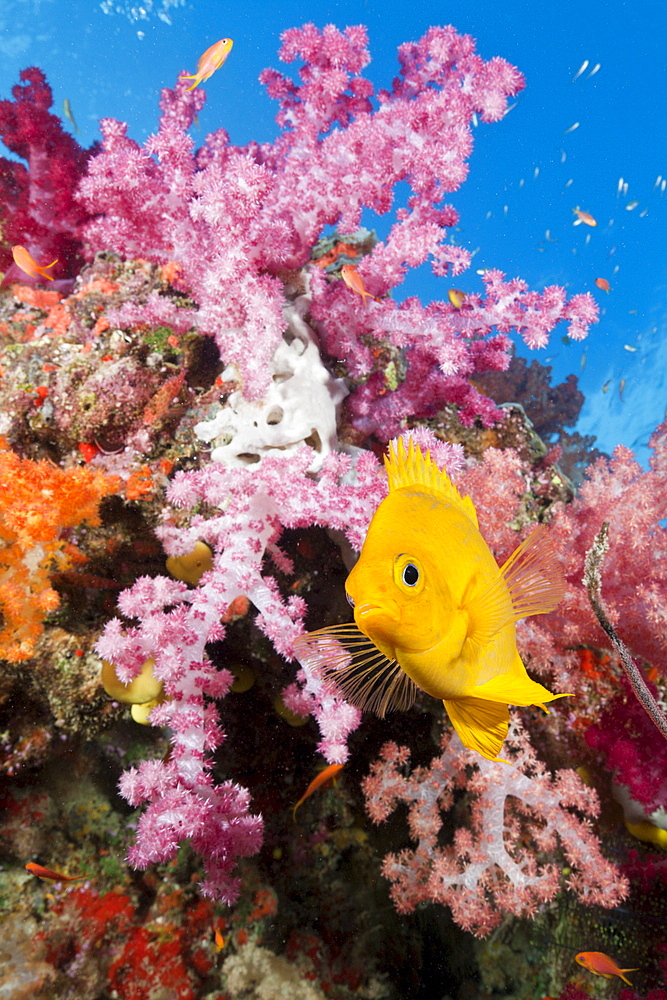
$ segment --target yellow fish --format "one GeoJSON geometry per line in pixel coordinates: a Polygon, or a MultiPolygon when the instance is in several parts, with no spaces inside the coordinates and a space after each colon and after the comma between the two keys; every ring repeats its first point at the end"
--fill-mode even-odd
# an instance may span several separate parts
{"type": "Polygon", "coordinates": [[[408,450],[401,441],[391,442],[389,457],[385,459],[390,492],[374,513],[359,559],[346,580],[346,595],[354,610],[354,624],[336,625],[300,636],[294,644],[298,654],[334,680],[350,703],[384,716],[387,711],[411,708],[418,688],[442,701],[463,745],[495,761],[509,728],[509,705],[540,705],[559,697],[529,678],[516,647],[515,622],[526,616],[553,611],[565,593],[565,581],[544,525],[534,530],[500,569],[480,532],[472,499],[461,496],[446,474],[410,440],[408,450]]]}
{"type": "Polygon", "coordinates": [[[223,38],[211,46],[200,56],[197,66],[197,73],[193,75],[182,74],[180,79],[185,80],[190,79],[195,81],[186,90],[191,91],[201,83],[209,79],[212,74],[224,64],[233,46],[233,40],[229,38],[223,38]]]}

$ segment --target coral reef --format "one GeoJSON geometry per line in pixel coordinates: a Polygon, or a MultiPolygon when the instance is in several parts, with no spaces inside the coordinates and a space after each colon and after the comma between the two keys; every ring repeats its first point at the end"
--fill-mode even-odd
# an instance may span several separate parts
{"type": "MultiPolygon", "coordinates": [[[[641,867],[613,799],[610,771],[650,808],[662,802],[661,756],[652,754],[582,585],[584,557],[604,520],[611,528],[603,582],[610,615],[661,698],[664,693],[666,427],[654,434],[652,468],[643,471],[625,448],[595,460],[577,490],[559,461],[582,462],[566,433],[581,403],[573,380],[551,390],[546,371],[512,362],[512,333],[531,347],[544,346],[558,322],[577,340],[598,317],[593,298],[552,287],[537,292],[493,269],[482,273],[480,290],[457,303],[394,299],[408,270],[428,261],[437,275],[457,275],[470,265],[470,253],[450,240],[458,215],[445,200],[466,178],[473,115],[497,123],[524,80],[504,59],[483,60],[454,28],[435,28],[399,49],[400,75],[389,90],[376,90],[363,73],[369,60],[365,29],[305,26],[284,34],[281,58],[302,63],[294,78],[267,69],[261,79],[279,107],[276,141],[236,148],[219,129],[197,151],[187,132],[206,95],[181,83],[162,93],[159,131],[140,148],[120,122],[104,120],[102,150],[82,153],[62,140],[49,115],[50,94],[39,71],[27,71],[28,87],[0,106],[0,131],[25,159],[29,103],[37,108],[29,174],[15,163],[2,182],[3,235],[30,232],[22,208],[45,163],[39,143],[54,142],[53,178],[70,165],[69,202],[62,209],[69,282],[55,290],[13,283],[0,296],[0,425],[5,487],[0,505],[3,574],[0,691],[1,832],[0,911],[20,914],[32,938],[29,989],[92,1000],[105,993],[146,1000],[165,990],[176,996],[279,995],[410,998],[472,995],[476,977],[472,936],[516,926],[544,926],[578,902],[599,923],[639,911],[641,867]],[[310,664],[291,663],[298,634],[347,619],[343,581],[387,486],[380,459],[388,438],[409,432],[473,499],[483,534],[500,565],[538,522],[547,522],[568,581],[558,612],[517,625],[518,648],[532,674],[571,696],[547,715],[535,710],[512,722],[509,767],[463,752],[444,727],[440,704],[426,697],[386,720],[363,717],[310,664]],[[307,798],[293,819],[293,807],[312,780],[317,752],[343,767],[338,786],[307,798]],[[22,868],[30,858],[87,878],[68,887],[40,884],[22,868]],[[360,228],[365,208],[394,215],[385,241],[360,228]],[[342,264],[353,263],[374,299],[357,296],[340,278],[342,264]],[[399,822],[368,824],[385,819],[400,803],[408,806],[408,834],[399,822]],[[89,263],[73,282],[82,238],[89,263]],[[410,189],[404,206],[395,207],[398,184],[410,189]]],[[[567,940],[565,960],[538,981],[554,995],[577,972],[568,967],[584,943],[567,940]]],[[[46,226],[27,244],[49,257],[46,226]]],[[[665,864],[639,845],[656,881],[665,864]]],[[[6,938],[28,955],[27,940],[8,925],[6,938]]],[[[652,965],[635,990],[651,988],[652,965]]]]}

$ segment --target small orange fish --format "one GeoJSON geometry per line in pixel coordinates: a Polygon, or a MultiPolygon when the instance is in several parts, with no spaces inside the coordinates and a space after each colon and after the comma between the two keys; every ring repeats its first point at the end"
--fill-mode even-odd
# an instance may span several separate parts
{"type": "Polygon", "coordinates": [[[37,877],[54,881],[71,881],[81,879],[85,877],[84,875],[76,876],[70,876],[58,873],[33,862],[30,862],[25,865],[25,869],[37,877]]]}
{"type": "Polygon", "coordinates": [[[293,819],[295,819],[296,812],[299,807],[307,798],[328,781],[334,779],[342,769],[344,765],[338,764],[331,764],[317,775],[309,784],[304,794],[295,805],[293,808],[293,819]]]}
{"type": "Polygon", "coordinates": [[[647,674],[647,680],[652,683],[654,683],[658,680],[659,676],[659,672],[657,666],[652,666],[649,670],[647,674]]]}
{"type": "Polygon", "coordinates": [[[582,210],[581,211],[578,206],[572,211],[577,215],[577,219],[573,223],[574,226],[584,224],[593,227],[597,226],[597,220],[589,213],[582,210]]]}
{"type": "Polygon", "coordinates": [[[31,277],[35,277],[40,276],[49,280],[53,280],[52,276],[46,272],[48,268],[52,267],[58,262],[58,258],[48,265],[39,265],[26,248],[20,245],[14,245],[12,249],[13,258],[18,267],[31,277]]]}
{"type": "Polygon", "coordinates": [[[595,278],[595,285],[600,289],[604,291],[608,294],[611,289],[610,283],[607,279],[603,278],[595,278]]]}
{"type": "Polygon", "coordinates": [[[363,280],[361,276],[353,265],[346,264],[341,267],[341,275],[346,285],[352,290],[361,295],[364,302],[366,296],[376,301],[376,297],[367,292],[364,285],[363,280]]]}
{"type": "Polygon", "coordinates": [[[455,308],[460,309],[466,300],[466,295],[463,291],[452,288],[448,290],[448,297],[450,302],[455,308]]]}
{"type": "Polygon", "coordinates": [[[218,952],[222,950],[225,946],[225,942],[222,934],[219,928],[217,926],[214,933],[214,940],[216,948],[218,952]]]}
{"type": "Polygon", "coordinates": [[[193,84],[187,88],[187,92],[193,89],[200,83],[209,79],[212,74],[224,64],[233,46],[233,40],[228,38],[223,38],[208,48],[200,57],[197,64],[197,73],[194,75],[185,74],[180,77],[181,80],[190,79],[194,80],[193,84]]]}
{"type": "Polygon", "coordinates": [[[630,971],[638,971],[638,969],[621,969],[614,960],[602,952],[592,951],[579,953],[575,957],[575,961],[590,972],[608,979],[615,975],[622,979],[627,985],[632,985],[623,973],[630,971]]]}

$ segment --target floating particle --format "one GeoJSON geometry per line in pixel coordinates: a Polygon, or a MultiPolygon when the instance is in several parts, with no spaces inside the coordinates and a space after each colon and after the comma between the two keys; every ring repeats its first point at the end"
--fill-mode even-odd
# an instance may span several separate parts
{"type": "Polygon", "coordinates": [[[624,349],[629,352],[633,353],[637,353],[638,348],[634,346],[626,344],[624,344],[624,349]]]}
{"type": "Polygon", "coordinates": [[[581,126],[579,121],[578,121],[574,123],[571,126],[565,130],[564,134],[567,134],[572,132],[581,126]]]}
{"type": "Polygon", "coordinates": [[[625,206],[625,207],[627,211],[631,211],[635,209],[639,204],[639,200],[634,200],[630,202],[625,206]]]}
{"type": "Polygon", "coordinates": [[[585,71],[589,67],[589,62],[586,58],[583,62],[576,73],[572,79],[572,83],[576,81],[585,71]]]}
{"type": "Polygon", "coordinates": [[[596,64],[588,75],[587,79],[589,79],[596,74],[600,70],[601,66],[600,62],[596,63],[596,64]]]}

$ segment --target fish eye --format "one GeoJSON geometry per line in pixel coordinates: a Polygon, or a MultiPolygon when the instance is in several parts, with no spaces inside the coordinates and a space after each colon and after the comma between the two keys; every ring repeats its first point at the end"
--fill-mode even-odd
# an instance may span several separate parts
{"type": "Polygon", "coordinates": [[[352,608],[354,608],[355,604],[353,599],[350,595],[350,594],[346,592],[345,594],[347,601],[352,608]]]}
{"type": "Polygon", "coordinates": [[[404,568],[402,574],[402,579],[405,584],[410,587],[414,587],[418,583],[420,574],[416,566],[412,563],[408,563],[404,568]]]}

